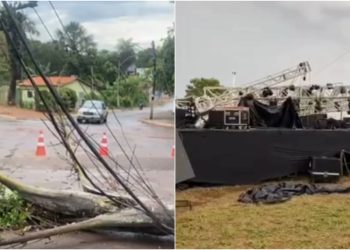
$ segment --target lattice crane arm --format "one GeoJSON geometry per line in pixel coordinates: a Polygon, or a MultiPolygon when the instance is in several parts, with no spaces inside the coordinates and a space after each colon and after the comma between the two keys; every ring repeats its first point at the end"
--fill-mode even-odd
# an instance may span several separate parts
{"type": "Polygon", "coordinates": [[[245,94],[258,92],[267,87],[272,87],[278,84],[301,76],[305,77],[311,70],[310,63],[306,61],[300,63],[294,67],[286,69],[277,73],[244,85],[240,87],[232,88],[222,87],[204,87],[204,96],[195,98],[195,102],[198,112],[202,114],[207,112],[217,106],[229,104],[233,104],[236,99],[245,94]]]}
{"type": "Polygon", "coordinates": [[[248,88],[261,89],[265,87],[271,87],[280,83],[290,80],[294,79],[300,76],[306,76],[307,73],[311,72],[311,68],[309,63],[310,62],[307,61],[299,63],[297,66],[290,68],[286,69],[273,75],[269,75],[269,76],[259,79],[253,82],[248,83],[245,87],[248,88]]]}

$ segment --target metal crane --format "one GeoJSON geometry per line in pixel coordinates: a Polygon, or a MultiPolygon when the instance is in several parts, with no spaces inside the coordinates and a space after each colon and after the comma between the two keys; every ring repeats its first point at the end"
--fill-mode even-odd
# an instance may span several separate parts
{"type": "Polygon", "coordinates": [[[247,84],[241,87],[230,88],[228,87],[205,87],[203,96],[195,98],[195,104],[199,113],[204,114],[210,110],[216,107],[226,105],[237,105],[241,96],[243,96],[249,93],[255,95],[264,89],[273,87],[283,82],[301,77],[305,80],[307,75],[311,70],[310,63],[306,61],[300,63],[294,67],[286,69],[277,73],[263,78],[247,84]]]}
{"type": "Polygon", "coordinates": [[[187,106],[193,101],[199,114],[204,115],[208,113],[212,108],[227,106],[237,106],[241,97],[249,94],[253,95],[256,100],[268,104],[272,99],[278,103],[283,102],[286,98],[291,97],[295,102],[297,106],[299,115],[306,115],[318,113],[341,112],[349,110],[350,106],[350,85],[345,85],[338,83],[333,84],[329,83],[323,86],[307,84],[298,86],[290,85],[278,85],[281,83],[296,79],[301,76],[304,81],[306,76],[311,70],[310,64],[306,61],[293,67],[244,85],[240,87],[205,87],[203,96],[195,98],[190,98],[177,100],[177,107],[182,108],[187,106]],[[268,90],[268,94],[266,96],[266,90],[268,90]]]}

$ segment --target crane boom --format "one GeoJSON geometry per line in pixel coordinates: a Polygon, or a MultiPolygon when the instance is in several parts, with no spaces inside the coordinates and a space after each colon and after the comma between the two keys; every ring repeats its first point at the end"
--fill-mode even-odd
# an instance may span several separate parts
{"type": "Polygon", "coordinates": [[[309,63],[310,62],[307,61],[299,63],[297,66],[290,68],[286,69],[273,75],[271,75],[247,84],[247,88],[261,89],[265,87],[270,87],[286,81],[294,79],[300,76],[304,76],[308,73],[311,72],[311,68],[309,63]]]}
{"type": "Polygon", "coordinates": [[[267,87],[271,87],[283,82],[294,79],[301,76],[305,77],[311,70],[310,63],[306,61],[300,63],[294,67],[286,69],[275,74],[271,75],[247,84],[241,87],[230,88],[226,87],[204,87],[204,96],[195,98],[195,102],[198,112],[202,114],[207,112],[215,107],[228,104],[234,104],[241,96],[249,93],[253,94],[267,87]]]}

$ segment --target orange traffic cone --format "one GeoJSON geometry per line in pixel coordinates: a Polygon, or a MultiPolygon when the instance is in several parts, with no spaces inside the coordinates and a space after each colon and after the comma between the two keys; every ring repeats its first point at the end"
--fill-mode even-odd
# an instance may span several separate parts
{"type": "Polygon", "coordinates": [[[104,133],[100,144],[100,152],[99,150],[100,156],[107,156],[109,155],[108,146],[107,138],[106,133],[104,133]]]}
{"type": "Polygon", "coordinates": [[[46,156],[46,150],[45,146],[44,139],[43,131],[41,129],[40,132],[38,139],[36,151],[36,156],[46,156]]]}
{"type": "Polygon", "coordinates": [[[174,159],[175,157],[175,145],[173,145],[171,152],[171,158],[174,159]]]}

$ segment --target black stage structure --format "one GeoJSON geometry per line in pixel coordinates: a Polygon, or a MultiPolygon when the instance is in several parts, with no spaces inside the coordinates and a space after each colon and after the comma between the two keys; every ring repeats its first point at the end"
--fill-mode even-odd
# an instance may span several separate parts
{"type": "MultiPolygon", "coordinates": [[[[195,177],[188,179],[193,182],[217,184],[251,184],[260,182],[266,180],[299,174],[307,173],[311,157],[334,157],[339,156],[341,150],[350,151],[350,129],[344,129],[331,130],[327,129],[278,129],[272,128],[269,129],[231,130],[209,129],[178,129],[177,132],[192,167],[195,177]]],[[[177,171],[182,171],[182,165],[180,161],[177,164],[177,171]]]]}
{"type": "Polygon", "coordinates": [[[214,184],[252,184],[267,180],[308,173],[312,157],[340,157],[341,151],[350,151],[350,130],[343,121],[334,121],[318,115],[300,118],[294,104],[290,98],[280,105],[271,106],[263,104],[255,100],[242,98],[241,104],[250,109],[250,123],[247,129],[237,129],[210,127],[209,121],[203,129],[195,128],[193,122],[193,115],[185,116],[183,111],[177,110],[177,137],[176,145],[182,148],[181,152],[177,152],[176,171],[181,173],[181,180],[177,178],[177,183],[185,181],[214,184]],[[312,124],[306,123],[313,120],[312,124]]]}

